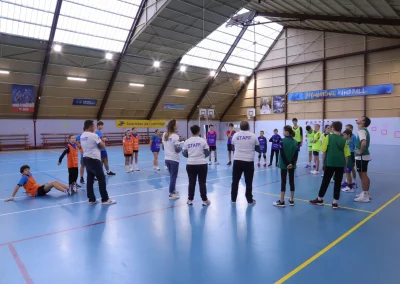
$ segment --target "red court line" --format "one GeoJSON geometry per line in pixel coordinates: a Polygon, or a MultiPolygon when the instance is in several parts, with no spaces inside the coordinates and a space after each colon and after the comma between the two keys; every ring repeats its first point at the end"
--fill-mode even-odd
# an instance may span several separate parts
{"type": "MultiPolygon", "coordinates": [[[[127,219],[143,215],[159,212],[178,207],[184,206],[187,204],[185,203],[182,204],[174,205],[158,209],[142,212],[134,214],[116,218],[112,219],[106,219],[106,220],[81,226],[71,228],[58,231],[52,232],[31,237],[13,241],[8,242],[0,244],[0,248],[2,246],[9,245],[35,239],[58,234],[77,230],[82,229],[113,222],[120,220],[127,219]]],[[[275,183],[280,182],[280,180],[276,181],[275,181],[257,186],[255,188],[275,183]]],[[[232,193],[229,192],[218,196],[219,197],[227,195],[232,193]]],[[[307,175],[310,173],[306,173],[301,175],[295,176],[297,177],[307,175]]],[[[192,203],[197,203],[201,201],[195,201],[192,203]]],[[[117,205],[111,205],[114,206],[119,206],[117,205]]]]}
{"type": "Polygon", "coordinates": [[[11,243],[7,245],[18,267],[22,274],[24,279],[27,284],[33,284],[33,282],[24,264],[21,260],[14,246],[11,243]]]}

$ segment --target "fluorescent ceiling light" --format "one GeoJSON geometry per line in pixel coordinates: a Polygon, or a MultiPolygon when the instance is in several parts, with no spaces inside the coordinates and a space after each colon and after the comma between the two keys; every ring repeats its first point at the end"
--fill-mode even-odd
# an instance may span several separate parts
{"type": "Polygon", "coordinates": [[[55,45],[54,46],[54,51],[59,52],[61,52],[62,48],[61,45],[57,44],[55,45]]]}
{"type": "Polygon", "coordinates": [[[191,90],[187,89],[178,88],[177,91],[185,92],[189,92],[191,90]]]}
{"type": "Polygon", "coordinates": [[[0,70],[0,74],[8,74],[11,72],[4,70],[0,70]]]}
{"type": "Polygon", "coordinates": [[[185,72],[187,68],[186,66],[181,66],[180,69],[181,72],[185,72]]]}
{"type": "Polygon", "coordinates": [[[107,60],[111,60],[113,56],[113,54],[111,53],[106,53],[105,57],[107,60]]]}
{"type": "Polygon", "coordinates": [[[215,76],[216,74],[216,72],[212,70],[210,73],[210,76],[215,76]]]}
{"type": "Polygon", "coordinates": [[[156,67],[160,67],[160,62],[158,61],[154,61],[154,62],[153,66],[156,67]]]}
{"type": "Polygon", "coordinates": [[[244,82],[245,78],[244,76],[240,76],[240,79],[238,79],[242,82],[244,82]]]}
{"type": "Polygon", "coordinates": [[[71,77],[67,77],[68,80],[79,81],[87,81],[87,79],[85,78],[71,77]]]}
{"type": "Polygon", "coordinates": [[[146,85],[143,84],[133,83],[128,84],[131,86],[139,87],[143,87],[146,85]]]}

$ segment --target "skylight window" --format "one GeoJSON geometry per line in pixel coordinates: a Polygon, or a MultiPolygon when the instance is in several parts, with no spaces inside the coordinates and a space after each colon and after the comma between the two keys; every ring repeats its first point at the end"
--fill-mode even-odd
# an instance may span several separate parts
{"type": "Polygon", "coordinates": [[[137,14],[138,8],[138,0],[126,0],[122,1],[118,0],[64,0],[62,6],[56,33],[55,36],[55,41],[74,45],[109,51],[119,52],[121,51],[128,36],[129,31],[137,14]]]}
{"type": "MultiPolygon", "coordinates": [[[[263,24],[253,26],[249,26],[222,70],[229,72],[247,76],[251,74],[253,69],[255,68],[281,31],[282,26],[275,23],[263,24]]],[[[241,30],[239,26],[226,27],[225,23],[189,51],[182,59],[182,63],[184,64],[216,70],[220,64],[241,30]]],[[[254,22],[268,22],[268,19],[261,17],[255,17],[254,22]]],[[[242,9],[238,14],[247,13],[248,9],[242,9]]]]}
{"type": "Polygon", "coordinates": [[[10,34],[44,40],[48,40],[52,23],[57,0],[37,0],[33,1],[29,0],[0,0],[0,33],[10,34]]]}

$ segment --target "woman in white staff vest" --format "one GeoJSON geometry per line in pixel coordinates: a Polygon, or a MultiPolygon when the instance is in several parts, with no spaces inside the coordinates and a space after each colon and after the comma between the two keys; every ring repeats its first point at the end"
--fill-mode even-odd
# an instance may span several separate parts
{"type": "Polygon", "coordinates": [[[260,152],[259,142],[257,136],[253,133],[249,131],[250,129],[249,123],[246,121],[242,121],[240,124],[240,131],[235,134],[232,139],[232,145],[234,145],[235,150],[234,154],[233,171],[231,191],[231,200],[234,205],[237,199],[239,183],[243,172],[244,174],[246,186],[246,192],[245,196],[249,205],[253,205],[257,202],[253,199],[252,190],[252,185],[254,173],[254,152],[260,152]]]}
{"type": "Polygon", "coordinates": [[[188,190],[188,199],[187,204],[192,206],[195,192],[196,181],[198,177],[201,198],[203,206],[211,205],[209,204],[212,203],[208,200],[207,195],[206,182],[208,170],[207,159],[206,159],[210,154],[210,148],[206,140],[200,137],[200,127],[197,125],[193,125],[190,129],[192,133],[192,137],[185,141],[183,148],[183,156],[188,158],[186,168],[188,176],[189,181],[188,190]]]}

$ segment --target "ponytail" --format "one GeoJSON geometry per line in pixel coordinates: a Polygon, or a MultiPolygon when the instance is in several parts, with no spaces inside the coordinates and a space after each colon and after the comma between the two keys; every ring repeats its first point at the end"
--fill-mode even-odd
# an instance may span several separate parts
{"type": "Polygon", "coordinates": [[[175,133],[176,120],[174,119],[170,121],[169,120],[167,127],[167,132],[164,138],[165,141],[168,141],[169,137],[173,134],[175,133]]]}
{"type": "Polygon", "coordinates": [[[287,131],[288,132],[290,136],[295,137],[295,133],[290,125],[286,125],[285,127],[284,125],[284,131],[287,131]]]}

